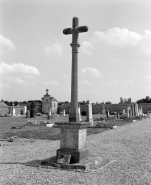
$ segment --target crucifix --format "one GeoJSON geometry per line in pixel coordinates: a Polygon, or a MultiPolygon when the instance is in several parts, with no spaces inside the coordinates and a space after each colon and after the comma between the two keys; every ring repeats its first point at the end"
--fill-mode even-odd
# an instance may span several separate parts
{"type": "Polygon", "coordinates": [[[61,129],[61,132],[60,147],[57,151],[57,157],[58,161],[56,162],[60,163],[59,158],[60,160],[60,156],[66,156],[71,157],[70,160],[70,164],[74,163],[78,163],[83,160],[87,159],[89,155],[89,151],[87,147],[86,147],[87,127],[91,124],[88,122],[80,122],[79,118],[78,101],[78,49],[80,45],[79,46],[78,39],[78,34],[82,32],[87,32],[89,27],[85,26],[78,26],[78,18],[74,17],[73,19],[73,23],[72,28],[68,28],[63,30],[64,35],[72,34],[72,41],[71,45],[72,49],[72,60],[71,89],[71,108],[69,114],[69,122],[56,122],[57,127],[61,129]]]}
{"type": "Polygon", "coordinates": [[[78,19],[79,18],[75,17],[74,16],[72,24],[72,28],[68,28],[63,30],[63,34],[68,35],[68,34],[72,34],[72,43],[70,44],[72,48],[72,67],[71,84],[71,108],[69,114],[69,122],[79,122],[79,118],[78,103],[78,49],[80,46],[80,44],[78,42],[78,34],[82,32],[86,32],[88,31],[88,27],[86,26],[80,26],[79,28],[78,19]]]}

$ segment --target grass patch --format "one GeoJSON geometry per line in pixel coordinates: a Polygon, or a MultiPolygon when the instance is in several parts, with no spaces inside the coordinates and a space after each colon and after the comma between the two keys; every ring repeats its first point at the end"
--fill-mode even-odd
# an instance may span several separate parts
{"type": "MultiPolygon", "coordinates": [[[[58,116],[54,117],[50,120],[47,120],[47,117],[45,116],[38,116],[35,118],[25,118],[25,116],[21,116],[23,117],[1,117],[0,120],[0,138],[7,138],[13,136],[18,136],[18,137],[30,139],[30,138],[37,139],[43,139],[56,140],[60,140],[60,129],[58,128],[53,127],[51,128],[45,126],[47,125],[27,125],[27,121],[30,120],[35,120],[38,122],[41,120],[52,122],[53,123],[62,121],[63,122],[68,122],[68,117],[58,116]],[[11,129],[11,127],[16,127],[16,129],[11,129]]],[[[119,126],[124,125],[130,123],[129,121],[123,121],[115,120],[117,121],[110,120],[108,121],[102,122],[103,123],[108,126],[112,126],[116,125],[119,126]]],[[[107,128],[88,128],[88,135],[95,134],[97,134],[105,131],[109,129],[107,128]]],[[[94,119],[94,120],[98,120],[98,119],[103,116],[101,115],[97,114],[99,115],[93,115],[94,119]]],[[[87,118],[84,116],[83,115],[82,120],[84,120],[87,118]]],[[[94,121],[94,123],[99,122],[100,122],[102,121],[94,121]]]]}

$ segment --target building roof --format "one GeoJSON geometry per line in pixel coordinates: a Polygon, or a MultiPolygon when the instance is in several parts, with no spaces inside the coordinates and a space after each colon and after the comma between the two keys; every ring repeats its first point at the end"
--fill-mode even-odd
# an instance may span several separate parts
{"type": "Polygon", "coordinates": [[[53,101],[59,102],[53,97],[51,97],[53,101]]]}
{"type": "Polygon", "coordinates": [[[0,102],[0,107],[8,107],[8,105],[3,102],[0,102]]]}

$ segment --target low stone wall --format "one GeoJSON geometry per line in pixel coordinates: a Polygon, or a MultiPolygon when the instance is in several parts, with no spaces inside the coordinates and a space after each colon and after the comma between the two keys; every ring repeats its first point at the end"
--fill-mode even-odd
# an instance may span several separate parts
{"type": "MultiPolygon", "coordinates": [[[[127,104],[105,104],[105,108],[107,108],[111,114],[111,112],[122,112],[124,108],[126,111],[126,108],[127,104]]],[[[92,105],[92,112],[93,114],[97,114],[102,113],[103,106],[101,105],[103,104],[94,104],[96,105],[92,105]]],[[[151,111],[151,103],[138,103],[138,108],[141,108],[142,105],[143,113],[147,113],[150,109],[151,111]]],[[[70,113],[69,112],[69,104],[65,104],[60,106],[59,105],[57,113],[59,114],[61,112],[65,109],[66,114],[70,113]]],[[[81,110],[81,114],[82,113],[86,112],[86,105],[80,105],[81,110]]]]}

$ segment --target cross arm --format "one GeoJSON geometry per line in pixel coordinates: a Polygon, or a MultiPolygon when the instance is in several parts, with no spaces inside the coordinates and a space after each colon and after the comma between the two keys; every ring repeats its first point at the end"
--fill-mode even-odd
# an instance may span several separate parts
{"type": "Polygon", "coordinates": [[[88,31],[88,27],[86,26],[81,26],[77,28],[78,33],[85,32],[86,32],[88,31]]]}
{"type": "Polygon", "coordinates": [[[68,35],[68,34],[72,34],[72,28],[67,28],[63,30],[63,34],[68,35]]]}

